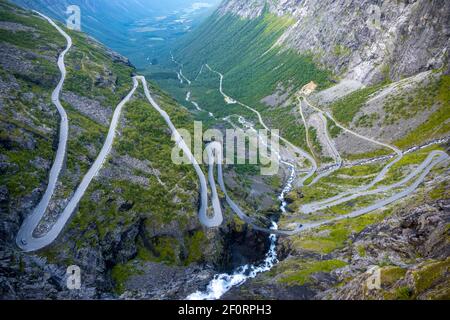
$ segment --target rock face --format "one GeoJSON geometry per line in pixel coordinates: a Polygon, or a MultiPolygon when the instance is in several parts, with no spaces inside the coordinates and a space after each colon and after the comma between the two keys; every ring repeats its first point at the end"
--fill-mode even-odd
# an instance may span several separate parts
{"type": "Polygon", "coordinates": [[[432,69],[438,69],[448,65],[448,49],[450,45],[450,2],[420,0],[380,1],[376,4],[368,0],[307,0],[303,1],[297,0],[269,1],[265,0],[228,0],[218,9],[221,14],[230,13],[245,18],[253,19],[262,15],[267,10],[274,15],[294,17],[295,24],[282,35],[277,43],[295,49],[301,53],[313,54],[317,62],[332,70],[337,74],[366,84],[377,82],[388,76],[393,80],[398,80],[403,77],[411,76],[420,72],[432,69]]]}
{"type": "MultiPolygon", "coordinates": [[[[448,299],[450,295],[449,291],[450,271],[450,245],[449,240],[450,204],[448,200],[434,202],[411,208],[402,209],[380,223],[369,226],[359,233],[352,236],[351,241],[342,249],[327,255],[317,255],[308,251],[291,249],[288,258],[269,275],[264,275],[243,285],[242,287],[234,289],[225,296],[226,299],[255,299],[264,297],[266,299],[331,299],[335,300],[388,299],[448,299]],[[287,285],[280,280],[280,271],[284,270],[282,264],[296,259],[320,261],[334,259],[345,261],[347,265],[330,272],[322,271],[314,271],[307,282],[300,285],[291,283],[287,285]],[[372,287],[368,284],[372,273],[368,271],[375,266],[380,278],[380,287],[372,287]]],[[[281,244],[286,248],[290,247],[290,241],[286,240],[281,244]]],[[[289,267],[288,272],[298,272],[289,267]]]]}
{"type": "Polygon", "coordinates": [[[318,297],[329,299],[357,299],[374,298],[378,299],[395,298],[439,299],[449,297],[450,247],[448,240],[449,233],[448,226],[450,219],[450,204],[447,200],[421,206],[408,211],[405,210],[381,223],[370,227],[354,237],[352,247],[347,248],[342,253],[351,256],[351,263],[348,268],[336,273],[337,277],[341,280],[349,277],[356,276],[341,288],[322,292],[318,297]],[[383,260],[388,261],[389,267],[381,267],[381,288],[377,290],[371,290],[367,287],[368,273],[361,274],[360,270],[366,270],[383,260]],[[364,254],[354,249],[363,246],[369,248],[364,254]]]}

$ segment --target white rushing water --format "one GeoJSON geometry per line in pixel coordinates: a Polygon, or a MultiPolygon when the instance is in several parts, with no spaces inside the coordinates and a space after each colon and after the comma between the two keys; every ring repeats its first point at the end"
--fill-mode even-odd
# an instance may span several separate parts
{"type": "MultiPolygon", "coordinates": [[[[234,272],[230,274],[224,273],[215,275],[213,279],[208,285],[205,291],[198,291],[188,296],[186,300],[215,300],[220,299],[223,295],[234,287],[242,285],[249,279],[255,278],[258,274],[270,271],[279,261],[276,248],[278,237],[274,234],[269,235],[270,246],[263,262],[257,265],[246,265],[238,267],[234,272]]],[[[296,174],[295,167],[294,166],[290,167],[291,171],[290,176],[286,184],[279,197],[279,199],[282,203],[280,209],[284,214],[286,211],[287,202],[285,200],[286,195],[292,190],[296,174]]],[[[271,228],[273,230],[278,230],[278,225],[273,220],[271,228]]]]}
{"type": "MultiPolygon", "coordinates": [[[[270,243],[270,247],[264,261],[258,265],[246,265],[239,267],[231,274],[221,274],[215,275],[212,281],[208,285],[205,291],[198,291],[188,296],[186,300],[214,300],[219,299],[227,292],[234,287],[239,286],[246,282],[249,279],[255,278],[258,274],[269,271],[278,263],[277,252],[276,250],[277,236],[273,234],[269,235],[270,243]]],[[[277,230],[278,226],[274,221],[271,229],[277,230]]]]}
{"type": "MultiPolygon", "coordinates": [[[[221,298],[226,293],[234,287],[244,284],[247,280],[255,278],[258,274],[270,271],[279,261],[277,254],[277,243],[278,237],[274,234],[269,235],[270,246],[264,260],[259,264],[249,265],[249,264],[241,266],[236,269],[231,273],[224,273],[215,275],[208,285],[205,291],[198,291],[190,295],[185,299],[190,300],[216,300],[221,298]]],[[[281,155],[277,153],[279,160],[289,168],[290,174],[287,182],[278,198],[281,202],[280,210],[282,213],[286,213],[287,202],[286,201],[286,196],[293,189],[293,185],[296,175],[296,170],[294,165],[285,161],[283,161],[281,155]]],[[[243,117],[239,115],[238,119],[239,123],[245,128],[256,131],[253,124],[249,122],[243,117]]],[[[271,230],[278,230],[278,226],[276,222],[272,220],[271,230]]],[[[235,103],[237,102],[230,98],[227,103],[235,103]]],[[[186,101],[190,100],[190,91],[186,97],[186,101]]],[[[210,117],[214,117],[213,113],[209,113],[210,117]]],[[[266,142],[262,142],[267,146],[266,142]]]]}
{"type": "Polygon", "coordinates": [[[290,176],[285,187],[280,195],[278,199],[280,200],[282,204],[280,208],[282,213],[287,213],[286,208],[288,204],[286,201],[286,195],[290,193],[291,192],[293,188],[293,184],[296,177],[296,173],[295,166],[289,164],[289,167],[291,171],[290,176]]]}

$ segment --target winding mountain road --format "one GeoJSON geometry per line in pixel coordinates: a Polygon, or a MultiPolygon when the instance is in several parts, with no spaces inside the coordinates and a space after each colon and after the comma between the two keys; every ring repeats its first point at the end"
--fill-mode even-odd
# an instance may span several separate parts
{"type": "Polygon", "coordinates": [[[341,199],[350,195],[354,194],[358,194],[368,190],[372,188],[384,179],[392,166],[399,162],[403,157],[403,153],[400,149],[396,147],[359,134],[356,132],[343,126],[328,112],[323,111],[310,103],[305,96],[302,96],[303,100],[312,108],[321,114],[327,117],[335,123],[338,127],[344,131],[361,139],[380,146],[393,150],[397,155],[395,159],[387,164],[369,184],[359,187],[354,189],[348,190],[338,195],[331,197],[327,199],[304,205],[302,208],[306,212],[311,212],[316,207],[326,204],[339,204],[341,199]]]}
{"type": "Polygon", "coordinates": [[[121,114],[123,107],[131,98],[138,86],[137,80],[133,79],[134,84],[132,89],[126,97],[117,106],[113,116],[106,140],[97,158],[94,163],[83,178],[70,201],[49,231],[44,236],[37,238],[32,235],[47,210],[47,206],[37,207],[37,210],[27,217],[19,230],[16,241],[18,246],[24,251],[28,252],[38,250],[52,243],[59,235],[77,208],[80,201],[84,195],[90,184],[103,166],[112,148],[121,114]]]}
{"type": "Polygon", "coordinates": [[[432,151],[428,156],[424,162],[423,162],[416,168],[411,172],[404,178],[398,182],[387,186],[382,186],[375,189],[368,190],[355,193],[339,199],[335,201],[331,202],[326,202],[317,204],[312,204],[306,205],[301,207],[300,211],[306,214],[315,212],[336,206],[361,197],[366,196],[374,195],[387,192],[405,185],[407,184],[423,171],[426,171],[430,164],[433,163],[434,158],[443,156],[445,153],[441,151],[432,151]]]}
{"type": "Polygon", "coordinates": [[[66,76],[65,60],[65,55],[68,53],[72,46],[72,40],[69,35],[65,32],[48,17],[36,11],[32,11],[34,12],[49,22],[52,26],[56,28],[61,35],[66,39],[67,45],[64,51],[59,55],[57,63],[61,76],[59,83],[52,93],[51,100],[58,110],[60,117],[59,141],[55,159],[50,171],[48,184],[45,192],[39,203],[30,215],[26,219],[19,232],[16,242],[18,246],[25,250],[27,250],[31,244],[29,242],[32,233],[39,223],[44,214],[55,191],[57,182],[65,160],[66,155],[69,127],[69,123],[67,114],[60,101],[60,94],[64,84],[66,76]],[[30,230],[33,225],[34,227],[30,230]]]}
{"type": "MultiPolygon", "coordinates": [[[[152,97],[149,91],[145,77],[141,76],[137,76],[136,79],[140,80],[143,84],[146,97],[150,103],[161,115],[171,130],[173,139],[188,158],[194,167],[200,181],[200,202],[199,218],[201,223],[207,227],[211,228],[220,226],[223,221],[223,217],[218,196],[212,198],[214,213],[212,217],[207,214],[208,208],[208,194],[207,181],[203,172],[194,156],[168,115],[155,101],[152,97]]],[[[210,186],[215,188],[215,184],[210,186]]]]}
{"type": "Polygon", "coordinates": [[[326,144],[327,144],[335,163],[334,165],[328,168],[317,176],[313,180],[310,185],[314,185],[322,179],[329,176],[341,168],[342,168],[344,162],[339,152],[336,147],[336,146],[329,133],[328,129],[328,125],[327,118],[322,114],[318,113],[318,118],[322,125],[321,131],[322,130],[325,137],[326,144]]]}
{"type": "MultiPolygon", "coordinates": [[[[313,147],[310,139],[309,130],[309,126],[303,111],[303,109],[301,101],[299,101],[299,112],[301,116],[305,130],[306,139],[307,145],[315,161],[316,161],[317,161],[317,159],[315,155],[313,147]]],[[[316,162],[316,166],[317,164],[317,162],[316,162]]]]}
{"type": "MultiPolygon", "coordinates": [[[[317,164],[313,157],[306,151],[296,146],[286,139],[279,135],[274,134],[274,136],[278,138],[286,144],[295,152],[299,154],[311,163],[311,167],[307,174],[299,180],[299,185],[303,186],[306,180],[313,176],[318,169],[317,164]]],[[[219,75],[221,79],[220,84],[220,92],[223,96],[227,103],[227,99],[233,101],[233,104],[238,104],[242,106],[256,114],[260,123],[262,127],[268,131],[272,131],[265,123],[261,115],[258,111],[251,107],[241,102],[230,97],[223,92],[223,82],[224,76],[220,72],[213,70],[207,63],[206,66],[210,71],[219,75]]]]}
{"type": "MultiPolygon", "coordinates": [[[[16,237],[16,243],[23,251],[28,252],[36,251],[50,245],[61,233],[75,211],[91,182],[98,174],[111,151],[117,132],[117,128],[123,108],[133,96],[139,85],[139,80],[143,84],[145,95],[150,104],[159,112],[169,127],[175,141],[192,163],[199,178],[200,184],[200,198],[199,219],[202,224],[211,228],[220,226],[223,221],[223,217],[218,196],[214,184],[212,184],[213,192],[213,216],[208,216],[208,192],[206,179],[198,163],[166,112],[155,102],[150,93],[145,77],[141,76],[132,77],[133,87],[126,97],[119,103],[114,112],[105,142],[97,158],[82,180],[68,204],[48,232],[43,237],[34,237],[33,233],[46,213],[50,201],[54,193],[59,176],[66,156],[69,124],[68,117],[60,102],[60,96],[66,77],[65,56],[72,46],[72,39],[47,16],[35,11],[40,16],[49,22],[67,41],[67,48],[59,55],[58,64],[61,74],[61,79],[52,94],[52,102],[57,108],[61,118],[59,142],[56,156],[50,172],[48,185],[44,195],[38,205],[22,224],[16,237]]],[[[214,177],[210,173],[210,180],[214,182],[214,177]]]]}
{"type": "MultiPolygon", "coordinates": [[[[153,108],[162,116],[172,133],[172,138],[187,157],[193,166],[200,182],[200,203],[198,215],[201,223],[205,226],[211,228],[220,226],[223,222],[223,216],[214,176],[214,168],[216,163],[218,170],[218,182],[227,202],[234,212],[244,221],[250,224],[257,230],[271,234],[286,235],[293,235],[323,225],[336,221],[359,216],[381,208],[411,194],[415,191],[434,167],[448,161],[450,157],[443,151],[433,151],[426,160],[401,181],[391,185],[369,190],[384,178],[389,169],[403,157],[403,153],[397,148],[363,136],[342,126],[330,114],[311,105],[304,96],[305,102],[320,113],[335,122],[341,129],[362,139],[391,149],[397,154],[397,158],[386,166],[370,184],[328,199],[316,202],[302,207],[302,212],[313,212],[366,195],[376,194],[389,191],[412,182],[408,187],[392,196],[374,203],[367,207],[336,218],[306,225],[298,225],[296,229],[291,231],[276,230],[259,227],[255,221],[244,213],[239,207],[228,195],[223,178],[223,152],[222,145],[218,142],[212,142],[207,146],[208,162],[209,167],[208,178],[211,189],[213,215],[208,215],[208,182],[195,157],[168,115],[151,96],[145,77],[141,76],[132,77],[133,86],[129,93],[117,106],[114,112],[105,142],[97,158],[82,180],[69,202],[52,227],[44,236],[36,238],[33,234],[46,212],[54,191],[66,157],[69,122],[67,114],[60,102],[60,96],[66,77],[65,56],[72,46],[72,39],[48,17],[36,11],[36,13],[49,22],[67,41],[66,49],[61,53],[58,59],[58,67],[61,73],[61,79],[52,94],[52,101],[59,113],[61,119],[60,126],[59,143],[54,162],[50,171],[48,186],[40,202],[32,212],[24,221],[17,235],[16,243],[24,251],[29,252],[38,250],[52,243],[61,233],[76,209],[93,179],[97,176],[110,154],[117,132],[117,128],[123,108],[131,99],[141,82],[143,86],[146,98],[153,108]]],[[[310,162],[311,167],[300,180],[300,187],[317,172],[317,163],[311,155],[282,137],[277,135],[289,147],[310,162]]],[[[220,91],[228,104],[238,104],[250,110],[256,114],[260,123],[266,130],[270,130],[264,122],[260,113],[251,107],[231,98],[223,92],[223,84],[224,76],[220,73],[211,69],[209,65],[204,65],[212,72],[217,73],[220,77],[220,91]]],[[[295,166],[282,159],[278,152],[279,160],[291,167],[292,173],[283,192],[287,193],[290,189],[295,178],[295,166]]],[[[190,84],[189,80],[185,78],[180,70],[179,76],[184,78],[190,84]]]]}
{"type": "MultiPolygon", "coordinates": [[[[425,179],[428,174],[435,166],[448,162],[450,158],[447,153],[440,151],[432,151],[425,160],[406,177],[400,181],[388,186],[382,186],[372,190],[371,189],[384,179],[391,167],[400,161],[403,157],[403,152],[397,147],[364,136],[339,124],[330,113],[321,110],[310,103],[304,95],[300,97],[312,108],[316,110],[326,121],[326,117],[335,122],[337,126],[346,132],[364,140],[384,147],[393,150],[397,156],[394,160],[387,164],[380,172],[371,183],[345,192],[336,196],[327,199],[304,205],[299,209],[303,213],[313,213],[363,196],[383,193],[406,185],[412,181],[416,176],[420,175],[411,185],[389,197],[378,201],[366,207],[338,217],[313,223],[302,225],[298,225],[296,229],[291,231],[277,230],[275,231],[255,225],[254,220],[248,216],[231,200],[227,194],[221,177],[222,171],[221,165],[219,163],[219,183],[226,196],[227,202],[235,213],[243,220],[251,225],[257,230],[272,234],[291,236],[317,227],[345,219],[357,217],[374,211],[380,209],[405,197],[413,193],[425,179]]],[[[220,76],[220,86],[219,91],[224,97],[226,101],[230,100],[254,112],[258,117],[259,121],[264,128],[270,130],[265,124],[260,113],[256,110],[230,97],[223,92],[223,84],[224,78],[223,74],[214,70],[208,65],[206,65],[209,70],[220,76]]],[[[280,139],[304,156],[312,164],[312,168],[306,176],[301,179],[300,186],[304,186],[306,181],[317,172],[317,165],[313,157],[303,150],[297,147],[285,139],[280,136],[280,139]]],[[[343,162],[329,135],[328,131],[326,130],[328,138],[335,153],[339,160],[337,164],[341,167],[343,162]]],[[[328,173],[317,176],[310,185],[317,182],[328,173]]],[[[302,119],[306,122],[301,105],[300,108],[302,119]]],[[[218,150],[220,145],[215,144],[214,148],[218,150]]]]}
{"type": "MultiPolygon", "coordinates": [[[[260,227],[256,221],[244,213],[242,209],[234,202],[228,194],[224,181],[223,176],[223,148],[221,143],[217,142],[212,142],[207,146],[209,161],[209,168],[214,167],[214,164],[217,164],[218,170],[218,183],[225,197],[226,202],[241,220],[250,225],[256,230],[262,232],[270,234],[283,235],[287,235],[289,231],[277,230],[268,228],[260,227]]],[[[296,233],[300,231],[300,229],[291,232],[296,233]]],[[[211,183],[215,183],[213,176],[211,183]]]]}

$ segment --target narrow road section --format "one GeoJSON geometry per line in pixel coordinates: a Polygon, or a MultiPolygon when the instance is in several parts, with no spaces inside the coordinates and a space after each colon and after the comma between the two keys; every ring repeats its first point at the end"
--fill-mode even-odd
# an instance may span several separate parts
{"type": "MultiPolygon", "coordinates": [[[[171,130],[173,139],[188,158],[194,167],[200,181],[200,202],[199,218],[201,223],[207,227],[211,228],[220,226],[223,221],[223,217],[219,202],[218,197],[213,197],[213,205],[214,213],[212,217],[207,214],[208,208],[208,194],[207,181],[203,172],[201,169],[199,164],[193,155],[190,149],[185,142],[175,126],[172,122],[169,116],[155,101],[150,94],[145,77],[141,76],[137,76],[136,79],[140,80],[143,84],[146,97],[150,103],[161,115],[171,130]]],[[[214,188],[212,184],[210,188],[214,188]]]]}
{"type": "Polygon", "coordinates": [[[69,127],[69,123],[67,114],[60,101],[60,94],[64,84],[66,76],[65,60],[65,55],[68,53],[72,46],[72,38],[65,32],[48,17],[36,11],[32,11],[34,12],[46,20],[66,39],[67,45],[64,51],[59,56],[57,63],[61,76],[59,83],[52,93],[51,99],[53,104],[56,106],[60,116],[59,141],[55,159],[50,171],[48,184],[45,192],[39,203],[30,215],[26,219],[19,232],[16,242],[18,246],[25,250],[30,247],[29,238],[34,230],[37,226],[44,215],[55,190],[57,182],[63,166],[66,155],[69,127]]]}

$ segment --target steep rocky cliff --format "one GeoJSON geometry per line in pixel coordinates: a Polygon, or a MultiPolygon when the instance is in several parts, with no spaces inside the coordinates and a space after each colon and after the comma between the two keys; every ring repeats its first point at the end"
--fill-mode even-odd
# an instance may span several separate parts
{"type": "Polygon", "coordinates": [[[313,53],[316,61],[330,69],[340,76],[357,80],[366,84],[377,82],[388,76],[394,81],[430,69],[448,68],[448,49],[450,45],[450,5],[449,1],[407,0],[396,1],[346,0],[285,0],[277,1],[255,0],[246,1],[236,0],[226,0],[219,9],[220,14],[232,13],[241,17],[253,19],[267,12],[280,16],[292,16],[296,22],[279,39],[277,44],[292,48],[301,53],[313,53]]]}
{"type": "Polygon", "coordinates": [[[307,234],[297,238],[283,240],[280,247],[285,259],[271,271],[228,293],[224,299],[295,299],[369,300],[450,299],[450,244],[449,237],[450,209],[448,200],[432,201],[424,190],[420,190],[414,200],[404,201],[391,210],[372,216],[369,221],[359,218],[352,222],[349,221],[307,234]],[[341,236],[349,231],[348,238],[341,236]]]}

